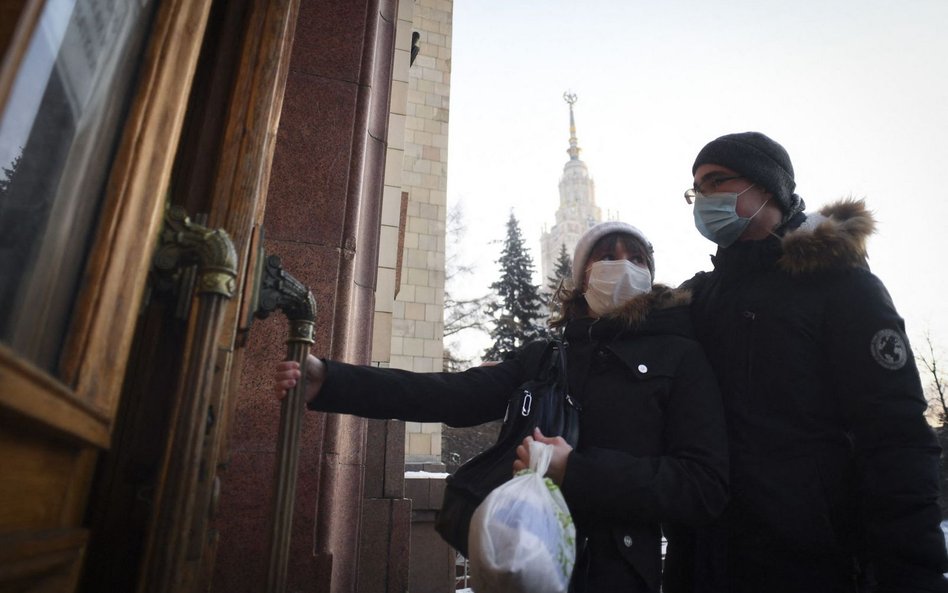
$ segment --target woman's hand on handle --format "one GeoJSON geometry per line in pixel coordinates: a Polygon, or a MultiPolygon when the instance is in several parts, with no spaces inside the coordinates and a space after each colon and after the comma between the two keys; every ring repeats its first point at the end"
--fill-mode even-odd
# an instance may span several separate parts
{"type": "MultiPolygon", "coordinates": [[[[287,394],[288,390],[295,387],[301,376],[300,365],[295,361],[282,361],[277,364],[274,379],[274,396],[281,401],[287,394]]],[[[307,403],[313,400],[318,394],[326,377],[326,366],[323,361],[308,353],[305,363],[306,379],[304,398],[307,403]]]]}

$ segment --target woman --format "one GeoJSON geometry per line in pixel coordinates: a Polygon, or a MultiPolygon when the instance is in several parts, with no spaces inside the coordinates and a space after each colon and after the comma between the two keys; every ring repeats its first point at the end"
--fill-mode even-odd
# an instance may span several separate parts
{"type": "MultiPolygon", "coordinates": [[[[652,246],[638,228],[615,221],[598,224],[583,235],[574,251],[572,284],[558,291],[559,309],[551,325],[562,329],[571,395],[581,403],[579,444],[574,451],[560,438],[536,434],[534,438],[554,445],[555,455],[548,474],[560,486],[577,526],[577,560],[570,589],[577,592],[659,592],[661,577],[661,522],[692,525],[709,521],[723,509],[726,498],[727,462],[725,429],[716,381],[692,333],[688,308],[689,294],[652,283],[654,267],[652,246]]],[[[310,409],[359,415],[466,426],[503,417],[511,392],[528,378],[525,368],[547,345],[541,341],[525,346],[511,360],[458,373],[420,373],[351,365],[308,357],[306,398],[310,409]]],[[[296,362],[278,363],[274,390],[281,397],[301,375],[296,362]]],[[[513,470],[529,464],[525,447],[520,447],[513,470]]],[[[669,543],[667,564],[675,566],[675,541],[669,543]]]]}

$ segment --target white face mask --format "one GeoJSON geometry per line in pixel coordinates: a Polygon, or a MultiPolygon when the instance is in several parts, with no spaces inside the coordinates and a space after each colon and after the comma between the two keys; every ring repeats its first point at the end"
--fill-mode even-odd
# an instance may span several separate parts
{"type": "Polygon", "coordinates": [[[614,311],[636,295],[651,292],[651,276],[649,270],[624,259],[622,260],[605,260],[596,262],[592,264],[586,291],[584,295],[591,311],[598,316],[614,311]]]}
{"type": "Polygon", "coordinates": [[[696,227],[703,236],[722,247],[728,247],[739,239],[751,222],[769,201],[765,201],[755,213],[749,217],[742,217],[737,214],[736,210],[738,198],[755,186],[752,185],[740,192],[716,193],[705,196],[699,193],[695,200],[693,213],[696,227]]]}

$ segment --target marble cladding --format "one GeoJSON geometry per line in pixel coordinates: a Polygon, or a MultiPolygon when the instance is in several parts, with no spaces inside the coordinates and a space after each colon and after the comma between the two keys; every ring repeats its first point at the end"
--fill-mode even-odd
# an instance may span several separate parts
{"type": "MultiPolygon", "coordinates": [[[[374,311],[378,277],[384,291],[393,292],[394,274],[377,275],[379,262],[395,269],[391,257],[378,262],[373,254],[386,252],[376,241],[397,235],[398,213],[380,207],[378,196],[394,193],[384,186],[382,159],[400,158],[405,140],[396,133],[388,147],[389,103],[394,100],[392,113],[407,120],[408,71],[399,80],[390,70],[400,61],[391,58],[395,19],[411,12],[412,2],[314,0],[300,3],[270,178],[264,223],[266,252],[282,256],[284,268],[312,290],[318,302],[314,354],[368,363],[373,324],[385,330],[392,325],[393,296],[382,303],[387,310],[374,311]],[[377,237],[380,220],[397,230],[377,237]]],[[[378,512],[361,512],[366,465],[379,464],[381,459],[365,454],[366,421],[352,416],[304,414],[287,590],[355,591],[355,575],[386,575],[388,590],[406,590],[408,542],[409,501],[397,498],[378,503],[378,512]],[[397,570],[359,565],[359,524],[380,521],[377,533],[387,533],[386,562],[397,570]]],[[[212,590],[239,593],[252,590],[264,580],[271,491],[280,407],[270,394],[273,365],[285,355],[286,319],[275,315],[251,325],[222,480],[219,514],[220,540],[212,590]]],[[[399,422],[369,436],[385,444],[385,455],[404,461],[404,428],[399,422]]],[[[401,476],[386,474],[380,494],[399,497],[401,476]]],[[[400,201],[400,181],[393,190],[400,201]]]]}

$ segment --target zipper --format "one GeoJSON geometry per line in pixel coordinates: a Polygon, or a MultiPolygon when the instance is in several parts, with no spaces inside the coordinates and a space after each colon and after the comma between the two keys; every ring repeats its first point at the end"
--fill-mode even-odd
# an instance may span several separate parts
{"type": "Polygon", "coordinates": [[[569,592],[581,591],[585,592],[588,588],[589,575],[590,571],[590,565],[589,538],[584,536],[579,546],[577,546],[577,563],[582,563],[581,587],[579,585],[577,576],[579,571],[574,571],[573,578],[569,588],[569,592]]]}
{"type": "Polygon", "coordinates": [[[746,366],[746,389],[749,396],[752,382],[754,355],[754,338],[756,318],[756,313],[746,309],[742,314],[746,331],[746,342],[745,346],[746,354],[746,358],[745,362],[746,366]]]}

